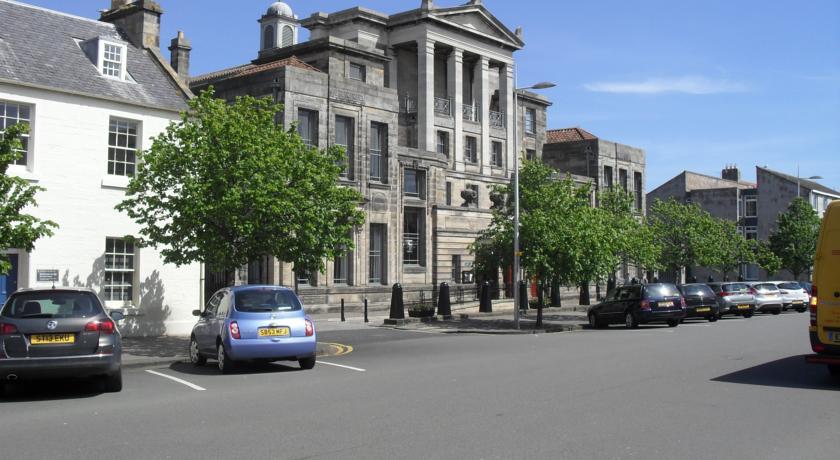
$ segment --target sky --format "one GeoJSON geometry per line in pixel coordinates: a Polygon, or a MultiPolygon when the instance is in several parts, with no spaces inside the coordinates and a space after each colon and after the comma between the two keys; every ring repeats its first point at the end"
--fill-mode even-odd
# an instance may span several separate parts
{"type": "MultiPolygon", "coordinates": [[[[840,0],[590,0],[584,1],[484,0],[484,5],[511,30],[522,25],[526,47],[516,54],[520,87],[547,80],[558,86],[542,91],[552,102],[548,116],[548,128],[581,127],[601,138],[645,149],[647,156],[648,192],[685,170],[717,176],[726,165],[737,164],[746,180],[755,180],[755,165],[763,166],[800,177],[822,176],[821,184],[840,191],[840,0]]],[[[262,0],[157,0],[163,8],[161,44],[164,50],[179,29],[192,41],[191,74],[195,75],[249,62],[256,57],[259,43],[258,19],[272,1],[262,0]]],[[[288,0],[288,4],[301,19],[319,11],[330,13],[358,5],[391,14],[419,7],[420,0],[288,0]]],[[[110,0],[29,0],[25,2],[81,16],[98,18],[98,10],[109,8],[110,0]]],[[[436,0],[437,6],[453,6],[467,1],[436,0]]],[[[302,28],[301,41],[309,36],[302,28]]]]}

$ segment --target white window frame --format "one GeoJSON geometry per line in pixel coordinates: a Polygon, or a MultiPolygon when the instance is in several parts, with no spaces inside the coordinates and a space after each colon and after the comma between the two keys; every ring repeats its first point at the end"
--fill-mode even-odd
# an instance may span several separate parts
{"type": "Polygon", "coordinates": [[[123,238],[107,237],[106,242],[104,266],[104,276],[102,286],[103,297],[107,304],[113,305],[118,304],[124,305],[133,303],[137,294],[137,274],[138,260],[137,247],[132,243],[123,238]],[[109,272],[119,276],[120,281],[116,283],[113,279],[109,284],[107,280],[109,272]],[[122,295],[121,298],[113,298],[114,292],[123,292],[127,287],[128,295],[122,295]],[[122,243],[123,247],[122,251],[118,251],[116,246],[118,242],[122,243]],[[115,242],[113,250],[109,250],[111,240],[115,242]],[[131,253],[127,249],[127,245],[131,245],[131,253]],[[130,257],[130,264],[128,264],[126,258],[130,257]],[[119,259],[123,262],[120,264],[116,263],[119,259]],[[112,258],[109,264],[109,257],[112,258]]]}
{"type": "Polygon", "coordinates": [[[757,197],[746,197],[744,206],[744,218],[753,218],[757,217],[757,197]],[[754,207],[752,215],[749,214],[750,207],[750,203],[753,203],[754,207]]]}
{"type": "Polygon", "coordinates": [[[4,122],[0,126],[0,133],[3,133],[8,120],[14,120],[15,124],[25,123],[29,128],[29,132],[20,135],[18,139],[25,140],[25,149],[23,149],[23,154],[22,163],[15,162],[10,165],[10,168],[20,168],[31,169],[33,142],[32,136],[34,113],[35,107],[31,104],[20,102],[5,100],[0,100],[0,118],[4,122]],[[8,108],[11,105],[17,106],[18,111],[17,116],[13,118],[7,116],[8,108]],[[26,118],[20,118],[20,111],[21,107],[26,107],[29,111],[29,116],[26,118]]]}
{"type": "Polygon", "coordinates": [[[108,176],[127,177],[135,177],[138,163],[137,158],[138,152],[142,150],[142,122],[140,121],[111,116],[108,123],[108,147],[106,167],[106,173],[108,176]],[[133,164],[134,171],[131,175],[127,173],[127,168],[125,168],[123,174],[116,173],[118,163],[125,165],[133,164]],[[134,124],[135,147],[129,147],[130,133],[130,124],[134,124]],[[120,161],[116,160],[119,149],[125,152],[124,160],[120,161]],[[120,136],[126,135],[126,146],[120,146],[120,136]],[[134,157],[133,163],[126,160],[130,152],[134,157]],[[127,132],[121,132],[121,124],[128,124],[126,128],[127,132]],[[117,123],[117,131],[112,132],[112,124],[117,123]],[[111,136],[113,133],[116,137],[116,142],[112,143],[111,136]],[[114,159],[111,158],[112,148],[114,151],[114,159]],[[114,167],[111,167],[112,162],[114,167]]]}
{"type": "Polygon", "coordinates": [[[102,76],[123,81],[126,79],[127,46],[119,43],[100,40],[99,43],[97,68],[102,76]],[[106,73],[105,62],[116,62],[120,65],[119,75],[111,75],[106,73]],[[117,61],[106,59],[106,47],[110,46],[119,50],[120,61],[117,61]]]}
{"type": "Polygon", "coordinates": [[[495,141],[491,141],[491,166],[496,167],[503,167],[504,159],[504,146],[502,142],[493,140],[495,141]]]}
{"type": "Polygon", "coordinates": [[[536,135],[537,116],[536,109],[528,107],[526,107],[525,110],[524,130],[526,135],[536,135]]]}

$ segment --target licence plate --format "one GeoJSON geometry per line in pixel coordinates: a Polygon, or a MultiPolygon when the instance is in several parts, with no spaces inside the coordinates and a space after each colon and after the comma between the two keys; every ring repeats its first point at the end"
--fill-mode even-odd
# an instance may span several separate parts
{"type": "Polygon", "coordinates": [[[30,336],[30,340],[32,345],[40,345],[63,344],[71,344],[75,343],[75,334],[37,334],[30,336]]]}
{"type": "Polygon", "coordinates": [[[748,305],[738,305],[737,309],[738,308],[740,310],[746,310],[750,308],[750,306],[748,305]]]}
{"type": "Polygon", "coordinates": [[[792,304],[795,305],[802,305],[803,303],[803,301],[799,300],[801,301],[792,301],[792,304]]]}
{"type": "Polygon", "coordinates": [[[829,341],[840,343],[840,332],[836,331],[828,331],[827,330],[826,335],[829,341]]]}
{"type": "Polygon", "coordinates": [[[270,327],[268,328],[262,328],[258,329],[258,337],[286,337],[290,335],[290,329],[287,327],[270,327]]]}
{"type": "Polygon", "coordinates": [[[703,308],[698,308],[697,307],[696,312],[709,312],[711,309],[709,307],[705,307],[703,308]]]}

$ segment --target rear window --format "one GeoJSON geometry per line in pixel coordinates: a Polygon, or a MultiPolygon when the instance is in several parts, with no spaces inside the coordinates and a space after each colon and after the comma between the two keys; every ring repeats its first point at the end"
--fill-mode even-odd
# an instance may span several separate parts
{"type": "Polygon", "coordinates": [[[681,296],[679,291],[674,284],[649,284],[645,286],[645,297],[649,298],[666,297],[670,297],[681,296]]]}
{"type": "Polygon", "coordinates": [[[687,285],[681,286],[680,290],[684,295],[689,296],[714,296],[714,292],[708,286],[704,285],[696,284],[698,285],[687,285]]]}
{"type": "Polygon", "coordinates": [[[234,306],[237,311],[242,312],[265,312],[296,311],[301,310],[302,307],[296,295],[292,292],[288,290],[270,289],[250,289],[246,290],[236,291],[234,295],[235,302],[234,306]]]}
{"type": "Polygon", "coordinates": [[[780,283],[778,288],[792,290],[803,289],[803,287],[797,283],[792,282],[790,283],[780,283]]]}
{"type": "Polygon", "coordinates": [[[723,291],[730,292],[736,292],[747,291],[749,290],[749,286],[745,284],[741,283],[734,283],[732,284],[727,284],[722,287],[723,291]]]}
{"type": "Polygon", "coordinates": [[[1,316],[9,318],[23,319],[32,318],[84,318],[96,316],[103,312],[100,302],[94,294],[85,292],[51,291],[37,291],[33,292],[22,292],[13,294],[7,302],[1,316]]]}
{"type": "Polygon", "coordinates": [[[763,283],[759,284],[755,284],[754,288],[759,291],[778,291],[778,289],[775,284],[767,283],[763,283]]]}

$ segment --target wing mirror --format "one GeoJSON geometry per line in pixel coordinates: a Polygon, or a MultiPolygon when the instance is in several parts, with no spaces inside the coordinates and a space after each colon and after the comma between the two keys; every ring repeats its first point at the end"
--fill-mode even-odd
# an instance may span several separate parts
{"type": "Polygon", "coordinates": [[[196,317],[200,317],[201,315],[201,310],[193,310],[192,313],[192,315],[196,317]]]}

